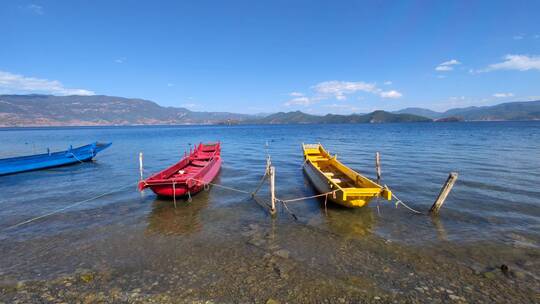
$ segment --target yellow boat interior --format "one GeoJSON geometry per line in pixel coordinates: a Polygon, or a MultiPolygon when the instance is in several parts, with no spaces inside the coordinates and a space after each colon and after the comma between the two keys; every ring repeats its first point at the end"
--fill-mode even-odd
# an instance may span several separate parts
{"type": "Polygon", "coordinates": [[[366,177],[354,171],[337,160],[337,155],[332,156],[325,150],[321,144],[303,144],[303,148],[305,161],[311,163],[316,170],[328,181],[331,189],[338,190],[341,194],[336,202],[349,207],[361,207],[365,205],[372,199],[376,197],[381,197],[390,201],[393,195],[389,189],[378,184],[366,177]]]}

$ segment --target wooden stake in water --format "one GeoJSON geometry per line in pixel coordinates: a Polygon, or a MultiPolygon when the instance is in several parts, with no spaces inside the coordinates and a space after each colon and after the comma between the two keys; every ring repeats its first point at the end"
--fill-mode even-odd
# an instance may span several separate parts
{"type": "Polygon", "coordinates": [[[269,170],[270,178],[270,183],[271,203],[271,210],[270,212],[273,217],[276,213],[275,200],[276,202],[275,193],[275,168],[274,166],[270,166],[269,170]]]}
{"type": "MultiPolygon", "coordinates": [[[[376,170],[377,180],[377,184],[380,184],[381,176],[381,170],[380,157],[380,153],[378,152],[376,152],[375,161],[376,170]]],[[[379,200],[379,195],[377,198],[377,211],[378,215],[380,215],[379,200]]]]}
{"type": "Polygon", "coordinates": [[[376,170],[377,179],[377,183],[380,184],[381,174],[380,154],[379,152],[378,152],[376,152],[375,162],[376,170]]]}
{"type": "Polygon", "coordinates": [[[140,180],[143,180],[143,154],[141,151],[139,154],[139,164],[140,176],[140,180]]]}
{"type": "Polygon", "coordinates": [[[452,189],[458,177],[458,173],[456,172],[451,172],[446,182],[442,188],[436,200],[429,211],[431,215],[438,215],[440,209],[444,203],[448,195],[452,189]]]}

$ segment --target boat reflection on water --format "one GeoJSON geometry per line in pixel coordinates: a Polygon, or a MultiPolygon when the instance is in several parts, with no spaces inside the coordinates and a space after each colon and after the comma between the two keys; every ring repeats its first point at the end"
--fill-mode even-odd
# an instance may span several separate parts
{"type": "MultiPolygon", "coordinates": [[[[320,207],[320,217],[316,216],[309,221],[311,225],[320,226],[326,226],[329,231],[348,239],[361,239],[371,234],[374,228],[377,216],[372,208],[368,206],[360,208],[348,208],[334,203],[328,200],[325,207],[325,197],[321,197],[318,199],[320,207]]],[[[317,190],[312,185],[304,171],[304,184],[307,188],[311,188],[316,194],[317,190]]],[[[372,204],[377,204],[375,199],[372,204]]]]}
{"type": "Polygon", "coordinates": [[[367,207],[354,209],[342,207],[332,203],[328,203],[325,209],[323,198],[321,205],[321,215],[323,222],[331,232],[348,239],[360,239],[370,235],[374,228],[376,220],[376,215],[372,208],[367,207]]]}
{"type": "Polygon", "coordinates": [[[187,235],[198,232],[202,229],[203,225],[200,215],[201,211],[208,207],[210,197],[208,192],[204,191],[193,197],[192,202],[188,202],[187,199],[177,199],[177,207],[175,208],[173,201],[169,199],[165,199],[157,197],[152,204],[152,210],[148,217],[148,224],[146,232],[150,234],[177,235],[187,235]]]}

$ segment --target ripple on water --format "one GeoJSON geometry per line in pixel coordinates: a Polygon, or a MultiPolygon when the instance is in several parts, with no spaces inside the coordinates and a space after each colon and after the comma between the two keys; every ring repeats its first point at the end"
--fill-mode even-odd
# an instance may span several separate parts
{"type": "MultiPolygon", "coordinates": [[[[8,153],[25,154],[30,151],[29,144],[42,148],[63,148],[70,144],[77,145],[96,140],[113,142],[113,147],[99,155],[96,162],[73,166],[3,177],[0,187],[0,229],[123,186],[132,182],[133,187],[6,232],[1,235],[0,253],[7,258],[0,261],[1,270],[32,273],[47,271],[58,272],[43,262],[52,259],[62,269],[83,263],[93,254],[85,250],[111,246],[122,253],[115,262],[113,257],[104,258],[108,263],[128,263],[125,259],[134,257],[126,251],[151,244],[162,246],[168,241],[191,240],[203,248],[206,241],[223,239],[235,244],[246,225],[259,222],[268,224],[268,216],[246,196],[215,187],[196,196],[191,203],[180,200],[177,209],[168,201],[157,198],[148,190],[141,196],[134,187],[138,176],[138,153],[143,152],[146,172],[154,172],[166,167],[178,160],[191,143],[220,140],[223,144],[223,166],[216,183],[251,191],[257,184],[265,167],[266,143],[277,171],[277,194],[281,199],[313,195],[315,191],[301,171],[302,158],[300,143],[321,142],[343,162],[368,176],[374,176],[374,155],[378,150],[382,156],[383,182],[391,187],[400,198],[416,209],[427,212],[450,171],[458,171],[461,175],[438,220],[423,216],[413,216],[404,209],[382,201],[362,210],[349,210],[330,205],[325,210],[323,198],[288,205],[303,224],[320,229],[347,240],[357,241],[377,237],[409,245],[458,243],[467,244],[482,240],[500,244],[539,244],[540,195],[538,185],[540,166],[540,122],[492,123],[289,126],[204,126],[6,130],[0,131],[0,141],[8,153]],[[122,237],[142,240],[125,249],[112,243],[122,237]],[[24,248],[29,248],[24,254],[16,255],[24,248]]],[[[278,216],[281,227],[294,224],[285,211],[278,216]]],[[[314,235],[309,242],[325,244],[321,236],[314,235]]],[[[316,246],[297,238],[299,248],[316,246]]],[[[261,190],[261,197],[266,197],[269,191],[266,187],[261,190]]],[[[296,228],[286,228],[286,233],[299,233],[296,228]]]]}

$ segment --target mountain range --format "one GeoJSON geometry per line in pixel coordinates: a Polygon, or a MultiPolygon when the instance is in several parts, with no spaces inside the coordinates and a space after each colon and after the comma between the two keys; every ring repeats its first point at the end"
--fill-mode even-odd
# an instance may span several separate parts
{"type": "Polygon", "coordinates": [[[455,117],[467,121],[500,121],[511,120],[515,121],[522,120],[540,120],[540,100],[535,101],[501,103],[497,105],[491,106],[456,108],[448,110],[444,112],[438,112],[422,108],[408,108],[393,112],[397,114],[410,114],[422,116],[437,120],[451,117],[455,117]]]}
{"type": "Polygon", "coordinates": [[[152,101],[142,99],[118,97],[101,95],[85,96],[68,96],[34,95],[0,95],[0,127],[43,126],[86,126],[109,125],[163,125],[186,124],[283,124],[306,123],[379,123],[402,122],[456,121],[460,120],[475,121],[513,120],[540,120],[540,101],[518,102],[505,103],[493,106],[460,108],[453,109],[443,112],[438,112],[422,108],[408,108],[393,112],[381,111],[376,111],[366,114],[336,115],[338,114],[316,115],[308,114],[300,111],[253,115],[224,112],[197,112],[185,108],[169,107],[163,107],[152,101]]]}
{"type": "Polygon", "coordinates": [[[367,114],[355,114],[347,115],[327,114],[323,116],[307,114],[300,111],[290,112],[280,112],[261,118],[253,120],[248,120],[243,123],[273,124],[304,123],[322,123],[324,124],[333,123],[337,124],[342,123],[379,123],[402,122],[427,122],[432,121],[432,119],[412,114],[396,114],[380,110],[367,114]]]}
{"type": "Polygon", "coordinates": [[[141,125],[164,124],[212,124],[230,120],[245,120],[251,118],[251,115],[222,112],[199,112],[191,111],[185,108],[163,107],[154,102],[147,100],[99,95],[87,96],[18,95],[0,95],[0,126],[70,126],[115,125],[141,125]]]}

